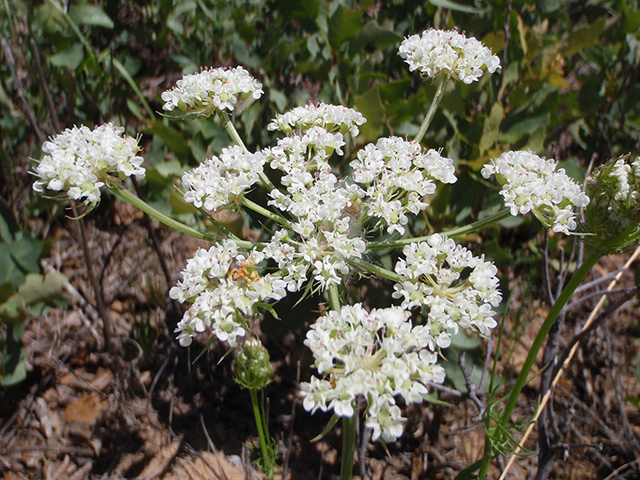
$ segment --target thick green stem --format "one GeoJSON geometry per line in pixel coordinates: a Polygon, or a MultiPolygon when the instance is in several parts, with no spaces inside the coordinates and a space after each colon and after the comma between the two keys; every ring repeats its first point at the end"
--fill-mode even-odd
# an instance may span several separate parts
{"type": "Polygon", "coordinates": [[[274,471],[274,461],[271,457],[271,449],[269,448],[268,437],[268,433],[266,427],[266,421],[264,417],[265,413],[261,407],[258,397],[256,389],[250,389],[251,397],[256,424],[258,431],[260,443],[263,468],[265,469],[265,473],[269,479],[273,477],[274,471]]]}
{"type": "Polygon", "coordinates": [[[341,480],[351,480],[353,475],[353,468],[356,440],[356,425],[355,412],[353,417],[343,417],[343,446],[341,454],[341,480]]]}
{"type": "MultiPolygon", "coordinates": [[[[151,217],[163,224],[177,231],[196,238],[218,243],[224,240],[222,237],[201,232],[160,212],[141,199],[131,192],[123,188],[110,186],[110,191],[120,199],[133,205],[146,213],[151,217]]],[[[237,246],[241,248],[251,249],[256,245],[252,242],[239,240],[234,240],[237,246]]]]}
{"type": "MultiPolygon", "coordinates": [[[[250,152],[245,145],[230,119],[229,114],[225,111],[220,111],[219,114],[223,126],[230,136],[235,144],[243,148],[246,152],[250,152]]],[[[275,187],[271,181],[264,172],[260,172],[259,175],[261,181],[265,187],[270,191],[274,190],[275,187]]]]}
{"type": "MultiPolygon", "coordinates": [[[[474,232],[480,229],[503,220],[510,216],[510,209],[503,209],[501,211],[465,226],[442,232],[442,235],[453,238],[474,232]]],[[[414,243],[428,240],[431,235],[426,236],[402,239],[390,241],[386,240],[375,242],[369,242],[367,246],[367,250],[381,250],[397,248],[414,243]]]]}
{"type": "Polygon", "coordinates": [[[448,75],[442,74],[439,76],[437,88],[434,98],[417,134],[413,141],[417,143],[421,142],[435,114],[436,110],[440,103],[442,99],[444,91],[444,87],[447,79],[448,79],[448,75]]]}
{"type": "MultiPolygon", "coordinates": [[[[570,299],[576,289],[590,272],[597,262],[605,253],[600,250],[593,250],[585,259],[585,260],[571,278],[551,308],[539,331],[536,336],[514,385],[511,390],[504,410],[501,417],[501,421],[503,425],[507,425],[522,390],[529,380],[529,375],[534,364],[538,353],[542,347],[552,326],[560,313],[570,299]]],[[[494,452],[485,451],[485,456],[482,461],[478,478],[482,479],[486,474],[494,452]]]]}

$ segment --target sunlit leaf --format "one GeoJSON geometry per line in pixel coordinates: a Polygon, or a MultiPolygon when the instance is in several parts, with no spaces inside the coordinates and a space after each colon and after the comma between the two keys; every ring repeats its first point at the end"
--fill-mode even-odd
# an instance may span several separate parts
{"type": "Polygon", "coordinates": [[[69,15],[77,24],[98,26],[110,29],[114,28],[114,24],[110,17],[99,7],[82,3],[72,7],[69,11],[69,15]]]}
{"type": "Polygon", "coordinates": [[[362,28],[362,11],[349,9],[339,6],[329,20],[328,25],[328,35],[329,41],[333,49],[337,50],[344,41],[355,36],[362,28]]]}
{"type": "Polygon", "coordinates": [[[84,59],[85,57],[84,46],[80,43],[74,43],[68,48],[60,52],[49,57],[49,62],[54,66],[61,68],[68,68],[72,70],[76,70],[84,59]]]}

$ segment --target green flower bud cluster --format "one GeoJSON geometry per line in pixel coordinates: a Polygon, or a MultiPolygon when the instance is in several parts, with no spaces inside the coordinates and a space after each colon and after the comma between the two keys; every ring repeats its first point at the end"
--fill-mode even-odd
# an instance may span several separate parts
{"type": "Polygon", "coordinates": [[[640,156],[631,161],[632,156],[627,155],[609,161],[597,168],[587,180],[586,193],[592,199],[585,212],[588,231],[594,235],[586,237],[586,243],[593,247],[601,248],[609,252],[619,251],[637,242],[640,234],[640,156]]]}
{"type": "Polygon", "coordinates": [[[250,338],[244,343],[236,357],[236,364],[235,381],[243,387],[252,390],[259,390],[265,387],[270,383],[273,372],[273,368],[270,362],[269,354],[267,350],[257,338],[250,338]]]}

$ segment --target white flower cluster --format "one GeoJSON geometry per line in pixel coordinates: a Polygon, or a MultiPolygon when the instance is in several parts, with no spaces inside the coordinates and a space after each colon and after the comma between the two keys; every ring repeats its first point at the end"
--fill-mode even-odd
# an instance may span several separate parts
{"type": "Polygon", "coordinates": [[[589,197],[583,193],[581,187],[565,173],[564,169],[556,170],[557,164],[555,160],[542,158],[529,151],[513,151],[504,153],[497,159],[492,159],[490,163],[484,166],[481,173],[485,179],[495,174],[497,179],[502,186],[500,193],[512,215],[525,214],[531,211],[546,227],[552,227],[553,231],[568,233],[576,228],[574,208],[581,208],[589,205],[589,197]]]}
{"type": "Polygon", "coordinates": [[[264,151],[271,167],[285,172],[280,182],[286,187],[286,194],[276,189],[269,193],[272,199],[268,203],[283,211],[290,212],[295,219],[291,223],[293,230],[300,236],[300,242],[285,244],[286,232],[274,235],[265,252],[278,262],[279,268],[288,270],[284,277],[290,291],[297,291],[304,282],[310,268],[313,276],[323,289],[340,282],[340,276],[350,272],[346,260],[351,257],[361,258],[366,246],[362,238],[353,234],[353,216],[360,210],[353,204],[358,198],[358,187],[345,185],[332,172],[328,160],[333,151],[342,155],[343,137],[341,133],[330,133],[321,127],[312,127],[305,134],[289,136],[279,140],[277,146],[264,151]]]}
{"type": "Polygon", "coordinates": [[[490,74],[500,67],[500,61],[498,57],[492,54],[491,50],[474,37],[468,38],[454,30],[446,31],[435,29],[427,29],[420,35],[413,35],[404,40],[399,48],[399,54],[409,66],[410,71],[419,70],[429,77],[434,77],[441,72],[445,72],[468,85],[477,80],[483,75],[484,67],[490,74]]]}
{"type": "Polygon", "coordinates": [[[124,134],[124,128],[107,123],[92,130],[85,126],[76,126],[63,132],[43,143],[42,150],[45,155],[35,168],[34,174],[40,178],[32,185],[35,191],[42,192],[46,189],[56,191],[66,191],[69,197],[75,200],[85,199],[88,203],[97,204],[100,199],[100,188],[109,180],[119,180],[132,175],[143,179],[146,170],[142,167],[143,157],[136,155],[140,149],[136,139],[124,134]]]}
{"type": "Polygon", "coordinates": [[[227,110],[231,111],[245,106],[250,101],[260,98],[263,93],[262,84],[254,79],[243,67],[239,66],[234,68],[227,68],[205,69],[198,73],[186,75],[176,83],[176,87],[162,93],[161,97],[164,102],[163,110],[172,111],[176,108],[183,112],[211,115],[218,111],[227,110]]]}
{"type": "Polygon", "coordinates": [[[322,127],[327,131],[332,133],[339,132],[344,135],[348,132],[354,137],[360,133],[358,127],[367,121],[362,114],[353,109],[338,105],[324,104],[322,102],[316,105],[308,105],[295,108],[283,114],[277,114],[276,117],[267,127],[269,131],[279,130],[289,134],[297,130],[304,132],[315,126],[322,127]]]}
{"type": "Polygon", "coordinates": [[[369,144],[357,153],[357,159],[349,164],[353,170],[353,177],[356,182],[363,185],[365,193],[364,198],[368,205],[367,216],[384,219],[389,233],[397,231],[403,235],[408,219],[406,213],[416,214],[427,208],[429,204],[426,196],[435,193],[436,189],[435,179],[445,183],[452,183],[456,182],[453,160],[443,157],[435,150],[424,151],[419,144],[407,141],[399,137],[380,138],[375,145],[369,144]]]}
{"type": "Polygon", "coordinates": [[[640,157],[636,157],[634,161],[629,164],[625,158],[621,158],[615,161],[611,174],[616,180],[616,192],[614,196],[615,200],[620,201],[633,201],[637,202],[640,198],[640,184],[637,183],[640,181],[640,157]]]}
{"type": "Polygon", "coordinates": [[[264,259],[264,255],[257,251],[241,253],[234,241],[226,240],[224,243],[212,246],[209,250],[198,249],[194,257],[189,260],[182,274],[183,280],[170,289],[170,297],[181,302],[188,301],[193,304],[178,324],[176,330],[179,334],[177,338],[182,346],[190,345],[194,336],[210,327],[220,341],[228,341],[231,346],[236,346],[236,337],[245,335],[244,324],[247,317],[253,316],[256,303],[271,299],[277,301],[286,295],[284,282],[269,275],[260,276],[255,266],[264,259]]]}
{"type": "Polygon", "coordinates": [[[185,189],[184,199],[198,208],[203,207],[207,210],[214,211],[226,206],[230,203],[239,204],[243,194],[259,180],[259,175],[263,170],[265,160],[264,155],[260,152],[253,154],[238,146],[224,148],[219,157],[215,156],[205,161],[199,166],[193,170],[184,174],[182,178],[182,184],[185,189]]]}
{"type": "Polygon", "coordinates": [[[428,392],[426,385],[430,382],[443,383],[445,376],[444,369],[436,364],[438,355],[424,348],[430,343],[431,335],[425,326],[412,326],[406,311],[398,307],[373,310],[369,313],[359,304],[352,306],[343,306],[339,312],[331,311],[319,318],[309,331],[305,343],[312,351],[315,358],[315,365],[322,379],[312,376],[309,383],[301,383],[301,392],[304,398],[303,407],[310,412],[333,410],[339,417],[352,417],[354,413],[353,403],[358,395],[367,399],[366,426],[373,430],[372,440],[394,441],[402,435],[404,420],[394,398],[400,394],[407,403],[421,403],[428,392]]]}
{"type": "Polygon", "coordinates": [[[431,348],[445,348],[449,346],[451,332],[457,332],[459,327],[466,328],[474,328],[484,335],[489,335],[489,329],[496,327],[492,307],[497,307],[501,300],[501,294],[498,288],[497,268],[490,262],[484,260],[484,256],[476,257],[467,249],[455,243],[452,239],[435,234],[426,241],[405,246],[403,250],[405,257],[396,263],[395,271],[407,279],[394,286],[393,298],[403,298],[401,306],[407,309],[427,307],[427,326],[432,336],[431,348]]]}

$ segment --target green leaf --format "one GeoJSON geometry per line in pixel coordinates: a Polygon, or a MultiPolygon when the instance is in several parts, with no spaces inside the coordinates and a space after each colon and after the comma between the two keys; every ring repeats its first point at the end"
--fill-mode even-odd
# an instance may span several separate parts
{"type": "Polygon", "coordinates": [[[13,295],[15,290],[13,285],[10,281],[7,281],[0,283],[0,304],[4,303],[13,295]]]}
{"type": "Polygon", "coordinates": [[[561,50],[562,54],[567,57],[593,46],[597,44],[599,38],[605,28],[606,18],[604,16],[591,24],[583,25],[578,27],[570,33],[564,42],[564,46],[561,50]]]}
{"type": "Polygon", "coordinates": [[[429,0],[429,4],[430,3],[435,6],[449,9],[462,12],[477,14],[489,12],[489,8],[479,8],[467,5],[459,4],[450,0],[429,0]]]}
{"type": "Polygon", "coordinates": [[[3,243],[0,249],[0,282],[10,281],[16,289],[25,281],[26,274],[39,272],[38,260],[42,249],[42,242],[35,239],[28,234],[25,237],[25,232],[19,232],[15,241],[3,243]]]}
{"type": "Polygon", "coordinates": [[[402,40],[402,36],[390,30],[380,27],[375,20],[369,20],[364,26],[352,39],[349,45],[349,55],[353,57],[368,44],[373,42],[379,50],[387,47],[398,43],[402,40]]]}
{"type": "Polygon", "coordinates": [[[23,298],[25,305],[30,306],[42,302],[50,302],[62,298],[62,285],[69,280],[64,274],[54,271],[50,271],[44,275],[33,273],[28,274],[24,283],[18,288],[18,292],[23,298]]]}
{"type": "Polygon", "coordinates": [[[74,43],[72,46],[60,52],[49,57],[49,61],[53,66],[61,68],[68,68],[72,70],[76,70],[85,58],[85,53],[83,45],[80,43],[74,43]]]}
{"type": "Polygon", "coordinates": [[[328,36],[329,42],[334,51],[337,51],[342,43],[358,34],[362,28],[362,11],[347,9],[340,5],[336,10],[329,20],[328,27],[328,36]]]}
{"type": "Polygon", "coordinates": [[[99,7],[81,3],[71,8],[68,15],[78,24],[98,26],[110,29],[114,28],[114,23],[108,15],[99,7]]]}
{"type": "Polygon", "coordinates": [[[333,414],[333,415],[327,424],[327,425],[323,431],[318,435],[309,441],[312,443],[316,442],[322,439],[335,425],[340,417],[339,417],[335,414],[333,414]]]}
{"type": "Polygon", "coordinates": [[[164,124],[162,120],[153,120],[151,123],[151,127],[148,132],[157,135],[164,141],[172,153],[182,161],[185,162],[190,158],[191,150],[186,140],[182,134],[174,128],[164,124]]]}
{"type": "Polygon", "coordinates": [[[362,138],[366,141],[371,141],[375,139],[379,131],[383,125],[383,120],[385,113],[381,100],[379,90],[377,84],[365,93],[354,97],[354,108],[358,111],[362,113],[367,120],[365,124],[360,127],[362,138]]]}
{"type": "Polygon", "coordinates": [[[472,350],[481,347],[481,340],[476,337],[470,337],[466,335],[463,331],[458,331],[458,333],[453,334],[451,337],[451,345],[461,350],[472,350]]]}
{"type": "Polygon", "coordinates": [[[491,109],[489,116],[485,120],[479,146],[482,153],[486,152],[498,141],[500,125],[504,117],[504,111],[501,102],[495,102],[491,109]]]}
{"type": "Polygon", "coordinates": [[[26,325],[22,322],[15,325],[7,324],[6,333],[6,337],[1,341],[2,345],[2,356],[0,359],[0,384],[4,387],[15,385],[23,381],[26,377],[26,368],[27,354],[22,344],[22,335],[26,325]]]}
{"type": "Polygon", "coordinates": [[[14,234],[20,230],[14,215],[12,211],[9,206],[4,203],[4,201],[0,201],[0,241],[4,241],[9,242],[13,238],[14,234]]]}
{"type": "Polygon", "coordinates": [[[546,14],[554,12],[561,8],[568,0],[538,0],[537,2],[539,10],[544,14],[546,14]]]}

